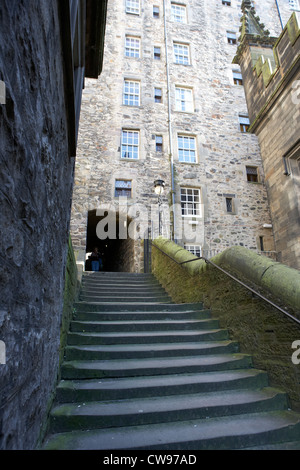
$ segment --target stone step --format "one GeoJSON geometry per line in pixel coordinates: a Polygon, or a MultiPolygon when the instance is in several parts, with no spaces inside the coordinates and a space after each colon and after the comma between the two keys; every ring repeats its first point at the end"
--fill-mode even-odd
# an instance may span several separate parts
{"type": "Polygon", "coordinates": [[[88,295],[80,294],[79,300],[90,302],[104,302],[117,303],[124,304],[129,302],[140,303],[146,303],[150,304],[156,302],[162,303],[166,303],[170,302],[171,304],[171,299],[166,295],[150,295],[137,296],[134,294],[128,293],[128,295],[122,294],[117,294],[111,295],[107,294],[103,295],[88,295]]]}
{"type": "Polygon", "coordinates": [[[70,332],[68,334],[68,345],[89,344],[126,344],[130,343],[141,344],[146,344],[158,342],[166,342],[168,341],[174,343],[190,341],[205,341],[212,340],[212,341],[228,339],[228,331],[223,329],[215,329],[211,330],[193,331],[189,330],[184,331],[176,330],[178,331],[152,332],[132,332],[114,333],[116,332],[108,333],[96,333],[88,332],[90,333],[70,332]]]}
{"type": "Polygon", "coordinates": [[[105,450],[109,449],[148,450],[200,450],[221,449],[225,450],[246,448],[250,446],[299,441],[300,429],[300,414],[289,411],[274,411],[249,414],[244,414],[222,417],[145,425],[69,432],[53,435],[45,445],[45,449],[78,450],[105,450]]]}
{"type": "Polygon", "coordinates": [[[61,432],[82,429],[94,429],[100,427],[122,427],[125,421],[127,426],[136,426],[146,424],[164,423],[185,420],[205,419],[238,414],[253,413],[267,411],[282,410],[287,407],[287,399],[284,393],[272,388],[266,388],[261,390],[250,390],[227,391],[196,394],[191,394],[162,397],[156,397],[118,401],[65,404],[56,406],[51,413],[51,428],[53,432],[61,432]]]}
{"type": "Polygon", "coordinates": [[[106,400],[122,400],[126,399],[166,396],[180,394],[188,394],[219,391],[224,390],[253,389],[257,389],[268,386],[268,377],[265,371],[257,370],[253,368],[244,369],[197,373],[189,374],[181,374],[140,377],[118,378],[113,378],[101,380],[96,379],[78,380],[61,380],[57,388],[57,400],[60,402],[82,402],[106,400]]]}
{"type": "Polygon", "coordinates": [[[61,371],[61,375],[62,379],[83,379],[113,377],[129,377],[165,374],[173,374],[203,372],[222,370],[245,368],[251,366],[251,356],[238,353],[235,354],[213,355],[189,357],[163,358],[131,360],[83,361],[67,361],[62,364],[61,371]]]}
{"type": "Polygon", "coordinates": [[[70,323],[70,332],[99,332],[103,333],[108,332],[112,332],[119,333],[117,332],[157,331],[161,331],[161,332],[170,330],[173,331],[177,330],[182,331],[188,330],[215,329],[219,328],[219,321],[215,319],[202,319],[198,320],[168,320],[152,321],[148,320],[143,321],[141,320],[137,322],[131,321],[77,321],[75,320],[70,323]]]}
{"type": "Polygon", "coordinates": [[[86,302],[82,301],[80,302],[75,302],[74,305],[75,312],[79,311],[82,312],[87,311],[108,312],[115,311],[124,312],[146,312],[153,311],[162,312],[187,311],[198,310],[204,308],[202,303],[185,304],[163,303],[156,302],[148,303],[142,303],[138,302],[129,304],[120,302],[114,302],[113,304],[110,302],[86,302]]]}
{"type": "Polygon", "coordinates": [[[99,294],[99,293],[103,294],[107,293],[107,294],[111,293],[113,294],[117,292],[129,292],[133,294],[154,293],[161,293],[165,294],[167,292],[159,285],[155,286],[151,286],[147,285],[142,287],[140,286],[135,286],[127,284],[118,285],[112,284],[106,284],[102,283],[96,286],[85,285],[81,286],[81,292],[87,295],[95,293],[99,294]]]}
{"type": "Polygon", "coordinates": [[[108,312],[86,311],[77,310],[74,315],[74,320],[91,321],[114,321],[129,320],[133,321],[148,320],[153,320],[157,321],[166,320],[205,319],[211,318],[210,310],[203,309],[202,310],[182,311],[169,311],[165,312],[157,311],[139,311],[135,312],[117,311],[108,312]]]}
{"type": "Polygon", "coordinates": [[[189,355],[221,354],[228,353],[235,353],[239,351],[238,343],[231,341],[225,341],[217,342],[209,341],[211,342],[187,343],[179,343],[175,344],[169,343],[146,344],[112,345],[96,345],[68,346],[65,350],[65,361],[80,360],[86,360],[131,359],[162,357],[173,357],[189,355]]]}

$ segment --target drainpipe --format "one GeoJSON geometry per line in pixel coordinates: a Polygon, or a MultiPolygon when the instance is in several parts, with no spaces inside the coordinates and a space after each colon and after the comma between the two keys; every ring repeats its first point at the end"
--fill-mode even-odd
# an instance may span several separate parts
{"type": "Polygon", "coordinates": [[[282,20],[279,6],[278,1],[279,0],[275,0],[278,13],[281,25],[282,31],[284,28],[283,29],[283,24],[282,20]]]}
{"type": "Polygon", "coordinates": [[[166,0],[163,0],[164,28],[165,53],[166,57],[166,70],[167,84],[168,106],[168,115],[169,137],[170,158],[171,174],[171,187],[173,211],[173,228],[174,242],[177,243],[176,236],[176,224],[175,201],[175,191],[174,172],[173,149],[172,135],[171,112],[170,84],[169,71],[168,49],[167,42],[167,34],[166,11],[166,0]]]}

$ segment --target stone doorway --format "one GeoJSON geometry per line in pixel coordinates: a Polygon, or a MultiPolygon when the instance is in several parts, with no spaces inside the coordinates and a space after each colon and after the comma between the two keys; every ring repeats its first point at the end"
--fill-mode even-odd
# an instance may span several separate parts
{"type": "Polygon", "coordinates": [[[95,209],[88,212],[87,222],[86,245],[86,256],[85,271],[91,270],[91,264],[89,258],[89,254],[97,247],[102,259],[103,266],[102,271],[119,272],[135,272],[135,241],[128,236],[128,230],[129,224],[133,221],[128,217],[120,217],[119,213],[111,212],[108,211],[100,217],[95,209]]]}

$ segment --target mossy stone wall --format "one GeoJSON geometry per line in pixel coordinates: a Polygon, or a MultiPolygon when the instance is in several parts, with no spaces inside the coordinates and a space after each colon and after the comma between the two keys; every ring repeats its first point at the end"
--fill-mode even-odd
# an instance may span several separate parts
{"type": "MultiPolygon", "coordinates": [[[[239,341],[241,352],[252,354],[254,367],[266,370],[269,374],[270,385],[282,388],[289,394],[291,405],[294,409],[300,409],[300,365],[293,364],[292,359],[293,350],[292,343],[296,340],[300,340],[300,326],[282,313],[256,296],[214,267],[201,260],[179,265],[170,258],[175,258],[178,263],[196,258],[193,255],[169,240],[157,239],[153,242],[152,251],[152,272],[171,296],[174,302],[180,303],[191,302],[204,302],[204,306],[211,309],[212,316],[219,319],[221,328],[227,328],[232,339],[239,341]],[[168,255],[163,254],[158,248],[164,250],[168,255]]],[[[270,298],[276,297],[281,299],[285,305],[289,304],[294,316],[300,317],[300,313],[296,306],[299,301],[300,287],[299,272],[239,247],[233,247],[210,260],[235,275],[245,282],[245,273],[249,275],[248,283],[260,290],[263,295],[270,298]],[[281,275],[282,285],[280,290],[276,292],[279,288],[281,275]],[[267,273],[267,281],[263,282],[267,273]]]]}
{"type": "Polygon", "coordinates": [[[63,304],[63,308],[61,330],[60,353],[60,363],[62,361],[68,333],[70,324],[73,314],[73,305],[77,298],[79,292],[80,284],[78,274],[78,270],[74,253],[72,245],[71,239],[69,236],[68,249],[67,260],[65,272],[64,299],[63,304]]]}

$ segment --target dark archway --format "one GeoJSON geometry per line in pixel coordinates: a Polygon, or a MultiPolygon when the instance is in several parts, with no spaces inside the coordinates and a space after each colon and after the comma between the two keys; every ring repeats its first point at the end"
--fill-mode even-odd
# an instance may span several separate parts
{"type": "MultiPolygon", "coordinates": [[[[96,210],[92,210],[88,212],[87,225],[86,250],[87,254],[91,253],[96,246],[101,255],[103,266],[103,271],[120,272],[134,272],[134,240],[128,236],[128,227],[132,220],[127,217],[126,219],[120,218],[118,213],[111,213],[112,217],[110,221],[110,227],[106,226],[108,212],[99,217],[96,210]]],[[[89,259],[87,259],[85,270],[91,270],[89,259]]]]}

